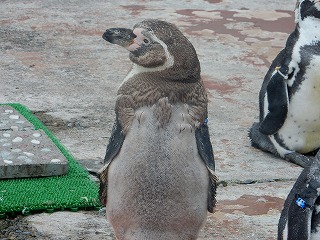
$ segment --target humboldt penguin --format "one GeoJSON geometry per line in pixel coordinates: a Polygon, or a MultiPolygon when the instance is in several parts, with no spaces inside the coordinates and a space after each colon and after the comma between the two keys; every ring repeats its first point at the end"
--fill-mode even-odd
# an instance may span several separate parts
{"type": "Polygon", "coordinates": [[[297,2],[296,11],[296,28],[289,36],[285,47],[278,55],[273,62],[264,79],[259,95],[260,118],[258,123],[254,123],[249,132],[249,136],[254,147],[270,152],[287,160],[295,163],[303,167],[309,165],[317,150],[320,146],[320,47],[320,4],[319,0],[303,0],[297,2]]]}
{"type": "Polygon", "coordinates": [[[141,240],[146,239],[156,240],[196,239],[200,230],[205,224],[208,212],[214,211],[217,182],[213,152],[207,122],[207,95],[200,74],[200,64],[194,47],[176,26],[164,21],[153,19],[148,19],[134,25],[133,30],[124,28],[112,28],[105,31],[103,38],[108,42],[122,46],[130,52],[129,57],[133,64],[131,69],[118,89],[115,107],[116,119],[106,151],[104,166],[99,172],[100,182],[100,200],[106,207],[107,217],[113,228],[117,239],[141,240]]]}
{"type": "Polygon", "coordinates": [[[278,240],[284,240],[288,239],[293,240],[320,240],[320,152],[319,150],[313,162],[309,166],[305,167],[292,188],[284,204],[283,210],[282,210],[278,226],[278,240]]]}

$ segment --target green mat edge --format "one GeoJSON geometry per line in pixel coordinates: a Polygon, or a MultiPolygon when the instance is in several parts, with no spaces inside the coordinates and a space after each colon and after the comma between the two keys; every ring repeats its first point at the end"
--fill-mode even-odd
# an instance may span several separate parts
{"type": "MultiPolygon", "coordinates": [[[[22,206],[20,210],[0,212],[0,219],[10,215],[13,216],[20,214],[27,215],[31,214],[32,212],[41,211],[45,211],[50,213],[56,211],[61,211],[65,210],[76,211],[80,209],[83,210],[101,209],[102,206],[98,198],[98,185],[92,181],[89,177],[89,173],[77,162],[69,151],[64,147],[50,130],[34,115],[30,109],[23,105],[19,103],[0,103],[0,106],[10,106],[16,110],[24,117],[34,126],[36,130],[42,129],[46,134],[52,141],[66,158],[69,164],[69,171],[71,167],[72,169],[72,165],[76,165],[78,171],[81,171],[82,175],[88,177],[88,183],[91,183],[92,187],[96,189],[97,196],[95,200],[87,203],[80,206],[76,204],[70,204],[69,206],[63,207],[61,206],[57,208],[42,208],[34,209],[30,212],[31,211],[26,211],[22,206]]],[[[65,175],[59,176],[45,177],[48,178],[62,178],[68,176],[69,172],[65,175]]],[[[10,181],[14,181],[16,179],[10,179],[10,181]]],[[[28,178],[33,180],[37,178],[28,178]]],[[[0,180],[1,181],[7,181],[5,180],[0,180]]]]}

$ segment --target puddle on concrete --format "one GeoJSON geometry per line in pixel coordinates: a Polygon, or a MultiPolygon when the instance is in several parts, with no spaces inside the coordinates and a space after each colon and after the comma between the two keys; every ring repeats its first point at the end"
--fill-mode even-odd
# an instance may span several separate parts
{"type": "Polygon", "coordinates": [[[122,8],[131,12],[130,15],[135,16],[137,16],[141,14],[141,12],[142,12],[147,9],[144,5],[123,5],[122,8]]]}
{"type": "Polygon", "coordinates": [[[219,201],[219,211],[226,213],[234,214],[238,212],[242,212],[246,215],[252,216],[268,214],[269,211],[276,210],[280,212],[282,209],[284,203],[284,199],[279,198],[265,195],[261,196],[249,195],[242,195],[241,197],[235,200],[227,200],[219,201]]]}
{"type": "Polygon", "coordinates": [[[226,80],[225,82],[219,82],[212,79],[209,79],[204,77],[202,78],[205,86],[207,89],[216,91],[217,92],[222,95],[233,93],[241,90],[243,85],[243,79],[236,76],[229,80],[230,81],[226,80]]]}
{"type": "MultiPolygon", "coordinates": [[[[294,20],[294,16],[292,11],[273,11],[274,16],[267,20],[253,16],[244,10],[238,11],[229,11],[213,10],[207,11],[191,9],[182,9],[175,12],[181,15],[188,17],[188,22],[191,23],[184,27],[189,34],[197,35],[201,31],[206,29],[212,31],[216,34],[226,34],[235,37],[240,41],[244,41],[249,36],[241,32],[244,30],[249,29],[261,29],[262,31],[273,32],[278,32],[289,33],[293,31],[295,25],[294,20]],[[230,23],[234,23],[236,27],[230,26],[230,23]]],[[[259,37],[259,40],[266,40],[262,37],[259,37]]],[[[269,40],[270,38],[265,39],[269,40]]]]}

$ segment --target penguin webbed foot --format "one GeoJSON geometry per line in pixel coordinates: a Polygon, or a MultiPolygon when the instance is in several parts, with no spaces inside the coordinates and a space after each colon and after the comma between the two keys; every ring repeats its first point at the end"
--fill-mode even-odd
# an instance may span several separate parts
{"type": "MultiPolygon", "coordinates": [[[[280,156],[276,149],[270,140],[267,135],[263,134],[260,130],[261,124],[257,122],[255,122],[249,130],[248,136],[249,136],[251,143],[252,146],[263,151],[272,153],[276,156],[280,157],[280,156]]],[[[310,156],[310,157],[296,152],[292,152],[285,155],[283,158],[288,161],[296,164],[304,168],[310,165],[313,160],[314,157],[310,156]]]]}
{"type": "Polygon", "coordinates": [[[277,156],[279,156],[279,154],[277,152],[277,151],[271,142],[267,135],[263,134],[260,130],[261,124],[257,122],[255,122],[249,130],[248,135],[251,142],[251,145],[255,148],[259,149],[266,152],[269,152],[277,156]]]}
{"type": "Polygon", "coordinates": [[[296,164],[304,168],[310,165],[313,161],[313,158],[315,157],[308,157],[302,154],[296,152],[292,152],[292,153],[285,154],[284,159],[288,161],[296,164]]]}

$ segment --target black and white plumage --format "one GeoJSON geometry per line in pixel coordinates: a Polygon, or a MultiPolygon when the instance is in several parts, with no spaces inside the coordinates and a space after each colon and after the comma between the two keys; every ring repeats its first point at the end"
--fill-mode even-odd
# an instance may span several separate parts
{"type": "Polygon", "coordinates": [[[107,148],[105,159],[105,165],[100,171],[100,201],[106,205],[107,216],[115,232],[117,239],[196,239],[200,230],[206,221],[207,211],[212,212],[215,204],[216,185],[215,168],[212,148],[207,123],[207,97],[200,75],[200,64],[195,50],[192,45],[176,26],[164,21],[148,19],[135,25],[133,30],[122,28],[110,28],[104,33],[103,38],[109,42],[120,45],[130,51],[129,58],[134,64],[119,89],[115,108],[116,119],[107,148]]]}
{"type": "Polygon", "coordinates": [[[284,207],[281,214],[278,226],[278,240],[320,240],[320,150],[311,165],[306,167],[299,176],[289,194],[284,204],[284,207]]]}
{"type": "Polygon", "coordinates": [[[265,77],[259,94],[260,116],[259,123],[254,123],[250,130],[249,135],[253,146],[272,153],[297,164],[304,167],[310,164],[310,160],[306,155],[316,151],[320,146],[320,53],[320,4],[319,0],[303,0],[297,2],[296,15],[296,20],[297,24],[293,33],[289,36],[285,48],[277,55],[265,77]]]}

